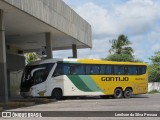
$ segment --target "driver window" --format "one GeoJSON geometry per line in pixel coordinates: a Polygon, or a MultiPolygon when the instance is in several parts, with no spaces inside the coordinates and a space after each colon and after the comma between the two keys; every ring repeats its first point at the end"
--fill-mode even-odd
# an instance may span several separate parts
{"type": "Polygon", "coordinates": [[[34,82],[34,84],[38,84],[44,82],[47,78],[48,74],[46,70],[42,69],[41,70],[37,70],[34,74],[33,76],[34,82]]]}
{"type": "Polygon", "coordinates": [[[62,64],[57,64],[57,66],[52,76],[53,77],[54,77],[58,76],[63,75],[63,71],[62,73],[63,68],[62,64]]]}

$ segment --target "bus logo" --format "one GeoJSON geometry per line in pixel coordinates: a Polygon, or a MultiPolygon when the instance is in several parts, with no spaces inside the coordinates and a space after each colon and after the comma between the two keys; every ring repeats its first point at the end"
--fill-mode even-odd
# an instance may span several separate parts
{"type": "Polygon", "coordinates": [[[101,81],[129,81],[129,77],[101,77],[101,81]]]}

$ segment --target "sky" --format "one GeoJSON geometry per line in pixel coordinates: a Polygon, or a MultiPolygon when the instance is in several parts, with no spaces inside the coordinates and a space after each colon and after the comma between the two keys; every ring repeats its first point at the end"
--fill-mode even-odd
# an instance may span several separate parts
{"type": "MultiPolygon", "coordinates": [[[[93,48],[91,49],[79,49],[78,52],[78,57],[81,58],[94,58],[99,59],[104,58],[109,54],[109,50],[111,47],[111,43],[110,45],[109,40],[115,39],[121,34],[125,34],[132,43],[131,47],[132,46],[134,50],[134,54],[135,58],[142,60],[145,62],[150,62],[148,58],[154,55],[154,52],[159,51],[160,51],[160,0],[65,0],[63,1],[67,4],[90,24],[91,24],[92,28],[92,38],[93,48]]],[[[63,58],[67,57],[72,56],[72,51],[70,50],[64,51],[58,51],[53,53],[55,57],[63,57],[63,58]]]]}

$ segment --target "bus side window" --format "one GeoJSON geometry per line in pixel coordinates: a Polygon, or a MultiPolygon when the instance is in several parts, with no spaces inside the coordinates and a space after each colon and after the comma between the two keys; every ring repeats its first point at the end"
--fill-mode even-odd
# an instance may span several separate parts
{"type": "Polygon", "coordinates": [[[141,75],[146,73],[146,67],[144,66],[139,66],[137,67],[138,71],[138,75],[141,75]]]}
{"type": "Polygon", "coordinates": [[[142,67],[140,66],[137,67],[138,71],[138,75],[141,75],[142,73],[142,67]]]}
{"type": "Polygon", "coordinates": [[[100,69],[98,65],[92,65],[92,68],[93,70],[92,74],[99,75],[99,69],[100,69]]]}
{"type": "Polygon", "coordinates": [[[124,66],[120,65],[119,67],[118,65],[119,73],[120,75],[124,75],[124,66]]]}
{"type": "Polygon", "coordinates": [[[90,74],[93,74],[93,67],[91,65],[90,70],[90,74]]]}
{"type": "Polygon", "coordinates": [[[124,75],[124,66],[120,65],[115,65],[114,68],[114,74],[117,75],[124,75]]]}
{"type": "Polygon", "coordinates": [[[100,66],[99,69],[100,67],[99,73],[100,71],[100,75],[104,75],[105,73],[105,65],[100,65],[100,66]]]}
{"type": "Polygon", "coordinates": [[[147,67],[145,66],[143,66],[142,69],[142,74],[145,74],[146,72],[147,67]]]}
{"type": "Polygon", "coordinates": [[[124,66],[124,74],[126,75],[130,74],[128,72],[128,66],[124,66]]]}
{"type": "Polygon", "coordinates": [[[69,64],[64,64],[63,69],[63,71],[64,75],[68,75],[72,72],[70,72],[70,68],[69,64]]]}
{"type": "Polygon", "coordinates": [[[70,65],[70,74],[72,75],[76,75],[77,74],[76,71],[76,65],[70,65]]]}
{"type": "Polygon", "coordinates": [[[98,75],[99,73],[99,69],[100,69],[98,65],[86,65],[86,75],[98,75]]]}
{"type": "Polygon", "coordinates": [[[86,75],[94,74],[93,73],[93,67],[90,65],[86,65],[86,75]]]}
{"type": "Polygon", "coordinates": [[[137,75],[137,66],[128,66],[128,74],[131,75],[137,75]]]}
{"type": "Polygon", "coordinates": [[[89,65],[86,65],[86,75],[89,75],[90,73],[90,69],[89,65]]]}
{"type": "Polygon", "coordinates": [[[110,65],[106,65],[106,74],[108,75],[112,75],[113,74],[113,70],[112,67],[114,67],[110,65]]]}
{"type": "Polygon", "coordinates": [[[76,73],[79,75],[85,75],[85,65],[80,65],[82,64],[76,66],[76,73]]]}

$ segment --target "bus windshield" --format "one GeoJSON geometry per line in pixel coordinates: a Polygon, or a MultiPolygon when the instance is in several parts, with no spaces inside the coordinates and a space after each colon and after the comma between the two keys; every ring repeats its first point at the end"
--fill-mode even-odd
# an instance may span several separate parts
{"type": "Polygon", "coordinates": [[[26,66],[24,70],[21,82],[21,91],[27,92],[28,90],[29,92],[30,87],[37,84],[44,82],[47,78],[47,77],[49,74],[54,64],[53,63],[50,63],[46,64],[42,64],[38,65],[26,66]]]}

